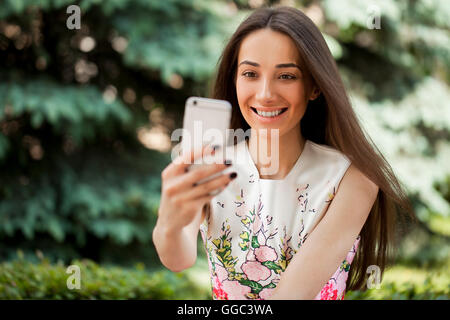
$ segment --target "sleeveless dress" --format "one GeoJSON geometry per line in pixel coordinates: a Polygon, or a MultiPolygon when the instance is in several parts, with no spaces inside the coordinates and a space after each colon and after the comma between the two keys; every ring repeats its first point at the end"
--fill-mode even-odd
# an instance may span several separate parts
{"type": "MultiPolygon", "coordinates": [[[[208,259],[211,281],[213,299],[254,299],[263,300],[270,297],[282,274],[295,254],[323,217],[333,198],[341,180],[351,162],[346,156],[331,147],[306,140],[303,151],[288,175],[282,180],[261,179],[249,152],[247,142],[243,140],[235,145],[226,147],[223,153],[226,159],[233,160],[233,165],[223,172],[237,172],[238,176],[221,192],[211,200],[209,213],[200,226],[200,231],[208,259]]],[[[314,299],[319,300],[335,300],[344,298],[348,273],[360,240],[359,235],[340,265],[314,299]]]]}

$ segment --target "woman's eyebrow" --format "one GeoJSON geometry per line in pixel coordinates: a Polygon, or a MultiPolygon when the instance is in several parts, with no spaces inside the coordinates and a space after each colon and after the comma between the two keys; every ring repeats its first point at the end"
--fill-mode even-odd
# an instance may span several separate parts
{"type": "MultiPolygon", "coordinates": [[[[297,64],[293,63],[284,63],[282,64],[278,64],[274,67],[279,68],[286,68],[293,67],[298,68],[301,72],[301,69],[297,64]]],[[[246,64],[257,67],[261,66],[258,63],[246,60],[243,60],[239,65],[246,64]]]]}

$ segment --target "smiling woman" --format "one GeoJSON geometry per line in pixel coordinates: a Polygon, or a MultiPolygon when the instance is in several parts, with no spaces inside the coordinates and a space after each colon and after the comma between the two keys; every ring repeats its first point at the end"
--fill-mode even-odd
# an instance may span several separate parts
{"type": "MultiPolygon", "coordinates": [[[[248,35],[241,43],[238,58],[239,62],[235,80],[237,98],[241,113],[245,120],[258,135],[257,139],[250,138],[250,146],[256,145],[256,140],[269,146],[272,138],[270,129],[277,129],[277,133],[280,140],[280,148],[285,150],[283,157],[279,159],[281,167],[278,176],[282,176],[289,171],[301,153],[301,148],[304,142],[301,136],[300,122],[306,110],[309,100],[314,100],[319,94],[318,88],[314,86],[310,78],[305,77],[300,66],[301,59],[294,41],[286,34],[267,28],[257,30],[248,35]],[[265,130],[261,130],[261,135],[259,129],[268,129],[269,135],[265,136],[265,130]],[[290,149],[282,147],[290,145],[290,149]]],[[[261,164],[257,163],[258,169],[261,164]]]]}
{"type": "Polygon", "coordinates": [[[234,147],[247,161],[232,164],[238,174],[235,180],[204,207],[203,220],[198,222],[208,256],[214,299],[344,299],[345,290],[364,289],[366,270],[371,265],[377,265],[382,274],[389,260],[394,238],[396,217],[415,217],[409,200],[389,165],[373,143],[368,141],[349,101],[335,62],[321,33],[311,20],[299,10],[287,7],[257,9],[240,25],[229,41],[221,57],[212,97],[229,101],[233,105],[231,129],[252,129],[249,141],[236,141],[234,147]],[[277,148],[269,151],[270,161],[279,160],[278,172],[267,176],[261,174],[264,165],[256,155],[259,148],[271,146],[271,139],[280,139],[277,148]]]}

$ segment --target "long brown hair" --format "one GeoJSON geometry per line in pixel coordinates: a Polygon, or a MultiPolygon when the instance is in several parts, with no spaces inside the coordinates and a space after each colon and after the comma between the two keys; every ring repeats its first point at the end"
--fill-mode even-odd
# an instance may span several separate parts
{"type": "Polygon", "coordinates": [[[228,42],[220,58],[212,94],[212,98],[227,100],[233,105],[231,128],[247,130],[249,126],[241,114],[236,95],[235,77],[237,70],[237,59],[241,43],[245,37],[255,30],[267,28],[288,35],[297,46],[305,71],[321,92],[318,98],[308,103],[307,109],[301,121],[301,132],[304,138],[317,143],[330,146],[346,155],[356,167],[379,187],[378,196],[360,233],[361,238],[357,253],[352,264],[347,282],[347,290],[365,290],[365,278],[368,266],[373,265],[380,267],[382,277],[386,266],[395,260],[397,227],[406,225],[399,222],[416,221],[414,211],[406,194],[389,164],[370,138],[365,135],[351,105],[334,59],[320,31],[310,19],[298,9],[282,6],[277,7],[266,7],[255,10],[240,25],[228,42]]]}

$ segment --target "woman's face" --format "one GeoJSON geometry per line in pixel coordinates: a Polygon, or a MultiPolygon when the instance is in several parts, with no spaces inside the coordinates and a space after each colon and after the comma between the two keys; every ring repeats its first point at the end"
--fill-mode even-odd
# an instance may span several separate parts
{"type": "Polygon", "coordinates": [[[307,93],[310,87],[306,83],[306,76],[300,69],[300,57],[294,42],[285,34],[268,29],[260,29],[249,34],[242,42],[238,56],[238,67],[236,75],[236,86],[238,103],[243,116],[251,128],[256,130],[266,128],[270,135],[270,129],[279,129],[279,138],[293,130],[300,130],[300,121],[305,113],[308,101],[310,97],[307,93]],[[277,114],[281,110],[282,114],[277,114]]]}

